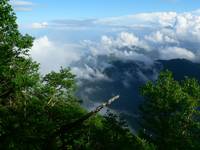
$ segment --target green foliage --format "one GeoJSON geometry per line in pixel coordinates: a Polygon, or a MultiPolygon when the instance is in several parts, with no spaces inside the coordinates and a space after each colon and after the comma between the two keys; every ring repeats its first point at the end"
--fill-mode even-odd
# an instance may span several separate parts
{"type": "MultiPolygon", "coordinates": [[[[155,149],[154,145],[148,143],[147,141],[143,140],[136,136],[131,133],[128,127],[126,122],[123,119],[116,115],[109,112],[104,116],[96,116],[87,121],[82,128],[80,128],[74,132],[73,131],[73,136],[71,136],[73,139],[71,144],[71,148],[73,149],[80,150],[108,150],[112,149],[121,150],[155,150],[155,149]]],[[[69,139],[69,134],[68,137],[69,139]]]]}
{"type": "Polygon", "coordinates": [[[55,96],[63,95],[65,96],[61,98],[66,98],[73,95],[73,93],[75,89],[75,77],[72,73],[71,75],[70,69],[64,69],[62,67],[59,73],[53,72],[50,73],[46,75],[43,79],[43,83],[45,84],[45,88],[50,90],[49,91],[49,92],[53,92],[55,96]]]}
{"type": "Polygon", "coordinates": [[[155,83],[149,82],[142,88],[141,92],[145,99],[144,103],[141,108],[141,123],[143,130],[141,133],[147,140],[156,144],[159,149],[164,149],[168,150],[179,149],[183,150],[184,149],[200,149],[200,130],[200,126],[199,118],[200,120],[199,109],[200,105],[199,101],[200,97],[200,86],[199,82],[194,79],[190,79],[186,78],[184,81],[180,82],[174,80],[171,72],[167,71],[161,73],[158,79],[155,83]]]}
{"type": "Polygon", "coordinates": [[[98,150],[105,149],[107,150],[112,149],[121,149],[128,150],[135,149],[135,143],[134,137],[129,130],[127,125],[123,120],[119,118],[116,115],[109,113],[101,120],[102,126],[100,127],[93,127],[91,133],[91,141],[92,147],[96,147],[94,148],[98,150]]]}
{"type": "Polygon", "coordinates": [[[38,79],[38,75],[37,71],[38,69],[38,65],[31,60],[30,58],[26,58],[29,49],[32,45],[33,38],[27,35],[24,36],[19,33],[17,24],[16,23],[16,17],[10,5],[9,5],[7,0],[1,0],[0,3],[0,94],[0,99],[1,103],[8,103],[9,99],[10,99],[16,95],[20,90],[25,90],[29,88],[29,85],[30,87],[36,78],[36,80],[38,79]]]}
{"type": "Polygon", "coordinates": [[[152,145],[143,140],[133,135],[129,130],[124,121],[120,120],[117,116],[110,114],[104,117],[100,116],[95,116],[90,119],[80,123],[80,125],[72,130],[67,130],[67,133],[57,134],[62,127],[71,123],[88,113],[78,102],[74,95],[75,85],[75,76],[71,74],[70,69],[65,69],[61,68],[59,72],[52,72],[42,77],[38,72],[39,65],[29,57],[29,50],[32,46],[33,40],[32,36],[20,34],[16,21],[16,16],[8,2],[8,0],[1,0],[0,3],[0,149],[5,150],[21,150],[60,149],[64,146],[68,149],[73,149],[78,150],[109,149],[113,148],[117,150],[125,149],[145,149],[149,150],[154,148],[152,145]]]}

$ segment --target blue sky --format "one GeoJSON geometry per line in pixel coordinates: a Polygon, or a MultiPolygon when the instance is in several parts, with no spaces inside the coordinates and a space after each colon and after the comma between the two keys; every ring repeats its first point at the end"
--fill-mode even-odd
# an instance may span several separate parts
{"type": "MultiPolygon", "coordinates": [[[[95,61],[98,56],[107,56],[114,55],[117,59],[124,60],[138,60],[150,64],[158,59],[166,60],[178,58],[182,58],[197,62],[200,62],[200,4],[199,0],[12,0],[11,3],[17,15],[20,29],[23,33],[27,33],[35,37],[33,47],[30,52],[33,59],[41,64],[41,71],[45,73],[53,70],[57,70],[62,66],[72,66],[72,64],[82,64],[82,68],[72,68],[77,75],[82,75],[88,78],[88,72],[96,75],[101,78],[103,77],[101,70],[92,70],[87,63],[92,60],[95,61]],[[123,47],[129,47],[128,51],[123,47]],[[133,46],[139,48],[134,50],[133,46]]],[[[100,64],[103,62],[95,62],[91,65],[100,64]]]]}
{"type": "Polygon", "coordinates": [[[172,11],[181,12],[194,10],[200,8],[200,2],[197,0],[58,0],[60,1],[52,0],[28,0],[33,3],[32,11],[26,12],[17,12],[20,23],[21,22],[42,21],[42,20],[65,19],[77,19],[96,18],[109,17],[120,16],[138,13],[145,12],[153,12],[168,11],[172,11]]]}

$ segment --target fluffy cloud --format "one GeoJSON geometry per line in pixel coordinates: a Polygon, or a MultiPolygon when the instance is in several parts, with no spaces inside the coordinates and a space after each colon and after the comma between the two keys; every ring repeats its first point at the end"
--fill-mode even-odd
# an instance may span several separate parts
{"type": "Polygon", "coordinates": [[[149,35],[144,36],[145,40],[146,40],[153,43],[158,44],[176,44],[179,42],[175,39],[173,38],[175,37],[168,35],[170,34],[164,33],[162,32],[164,31],[156,31],[154,32],[149,35]]]}
{"type": "Polygon", "coordinates": [[[35,4],[29,1],[23,0],[11,0],[10,2],[13,7],[16,11],[31,11],[33,7],[35,4]]]}
{"type": "Polygon", "coordinates": [[[148,47],[149,46],[145,45],[145,42],[140,40],[139,38],[132,33],[124,32],[122,32],[122,34],[121,32],[117,38],[116,43],[118,43],[119,47],[126,46],[137,46],[139,47],[148,49],[148,47]]]}
{"type": "Polygon", "coordinates": [[[181,40],[186,40],[190,42],[199,42],[200,40],[200,16],[193,15],[190,13],[185,13],[187,14],[183,14],[176,17],[176,19],[174,27],[174,31],[176,34],[178,39],[181,40]]]}
{"type": "Polygon", "coordinates": [[[117,58],[128,60],[128,59],[133,60],[143,60],[143,61],[147,60],[147,57],[141,53],[136,51],[138,48],[142,48],[144,50],[148,51],[149,49],[147,44],[132,33],[124,32],[119,33],[116,38],[110,37],[105,35],[101,37],[101,41],[99,42],[85,41],[85,44],[90,52],[92,56],[105,55],[109,56],[111,55],[117,58]]]}
{"type": "MultiPolygon", "coordinates": [[[[124,61],[128,60],[145,62],[143,63],[150,65],[156,60],[161,59],[168,60],[178,58],[182,58],[194,61],[200,61],[200,10],[196,11],[183,13],[169,12],[144,13],[126,16],[100,19],[76,20],[56,20],[48,22],[36,23],[32,24],[32,28],[41,30],[47,28],[49,32],[53,29],[63,29],[60,37],[67,37],[70,30],[70,34],[74,38],[75,36],[84,37],[84,39],[82,40],[75,41],[76,44],[59,44],[59,39],[51,38],[58,41],[52,41],[45,36],[36,40],[31,53],[33,57],[41,63],[42,67],[46,72],[53,69],[56,70],[62,65],[68,65],[72,66],[72,70],[83,78],[87,79],[91,78],[100,79],[108,79],[100,68],[106,68],[109,64],[108,60],[98,60],[97,58],[102,56],[109,57],[110,60],[115,59],[124,61]],[[97,33],[88,39],[85,38],[85,35],[95,34],[93,32],[97,33]],[[73,61],[77,61],[76,63],[82,65],[71,65],[73,61]]],[[[56,33],[56,30],[52,33],[56,33]]]]}
{"type": "MultiPolygon", "coordinates": [[[[145,13],[128,16],[111,18],[104,19],[98,20],[98,23],[110,26],[120,27],[119,28],[123,26],[125,28],[131,33],[138,33],[134,36],[139,36],[141,40],[139,40],[141,44],[138,44],[138,38],[136,38],[130,42],[123,41],[124,44],[132,45],[131,43],[132,41],[133,45],[147,49],[153,51],[154,57],[156,59],[164,59],[183,58],[191,60],[200,61],[199,57],[200,35],[200,13],[197,9],[197,11],[181,13],[172,12],[154,13],[145,13]]],[[[152,53],[147,53],[144,55],[148,56],[152,53]]],[[[127,41],[129,39],[126,35],[127,41]]]]}
{"type": "Polygon", "coordinates": [[[139,61],[143,62],[147,64],[152,64],[154,60],[162,60],[179,59],[177,58],[183,59],[187,59],[193,61],[199,61],[199,51],[194,50],[181,47],[180,40],[179,42],[176,38],[170,37],[172,35],[159,31],[157,31],[150,34],[151,35],[146,35],[142,38],[140,38],[136,36],[132,33],[124,32],[120,33],[116,38],[106,36],[102,36],[101,41],[99,42],[86,41],[89,50],[91,54],[92,55],[96,57],[102,55],[107,56],[114,57],[121,60],[128,60],[139,61]]]}
{"type": "Polygon", "coordinates": [[[72,44],[66,44],[60,45],[59,43],[55,43],[49,40],[47,36],[45,36],[40,38],[39,38],[34,41],[34,44],[30,53],[32,57],[32,58],[41,64],[41,72],[43,73],[47,73],[53,70],[57,71],[58,70],[59,70],[61,66],[67,66],[74,61],[78,61],[80,58],[81,53],[80,50],[81,49],[80,46],[72,44]]]}
{"type": "Polygon", "coordinates": [[[118,17],[100,19],[96,20],[95,24],[107,26],[113,28],[117,28],[129,31],[141,32],[142,36],[146,34],[146,39],[153,42],[163,43],[164,42],[172,43],[180,41],[197,42],[199,43],[200,37],[200,16],[199,9],[198,11],[188,12],[183,13],[169,12],[146,13],[142,13],[133,15],[118,17]]]}
{"type": "Polygon", "coordinates": [[[108,78],[102,71],[97,68],[96,69],[91,67],[86,64],[85,63],[84,67],[72,67],[72,72],[77,75],[78,78],[84,79],[92,81],[101,80],[105,80],[109,81],[112,80],[108,78]]]}

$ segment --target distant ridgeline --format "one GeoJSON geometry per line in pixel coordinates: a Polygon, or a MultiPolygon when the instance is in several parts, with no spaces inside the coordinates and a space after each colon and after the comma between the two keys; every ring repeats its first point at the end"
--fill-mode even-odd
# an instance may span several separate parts
{"type": "Polygon", "coordinates": [[[173,59],[175,60],[163,61],[164,60],[160,61],[159,62],[163,65],[163,69],[167,69],[173,72],[174,76],[174,77],[176,80],[180,80],[184,79],[185,76],[188,76],[189,77],[198,79],[200,82],[200,63],[194,63],[190,61],[183,59],[173,59]]]}
{"type": "Polygon", "coordinates": [[[142,97],[140,96],[139,91],[140,87],[149,80],[154,81],[157,77],[158,73],[163,70],[168,70],[172,71],[175,79],[180,80],[184,79],[186,76],[198,79],[200,82],[200,64],[196,63],[183,59],[176,59],[172,60],[159,60],[149,67],[144,64],[140,62],[130,61],[114,61],[110,62],[111,66],[106,68],[103,73],[111,80],[100,80],[94,81],[83,79],[81,79],[81,84],[77,93],[79,97],[85,100],[84,105],[89,108],[94,107],[94,102],[97,103],[114,95],[120,94],[120,100],[116,102],[112,105],[112,109],[117,110],[121,115],[127,119],[133,128],[137,128],[137,120],[138,116],[137,114],[139,105],[142,101],[142,97]]]}

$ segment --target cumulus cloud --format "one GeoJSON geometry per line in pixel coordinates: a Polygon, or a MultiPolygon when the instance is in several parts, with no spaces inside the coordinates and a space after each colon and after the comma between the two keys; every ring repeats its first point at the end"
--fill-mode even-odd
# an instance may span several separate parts
{"type": "Polygon", "coordinates": [[[115,39],[111,37],[109,37],[105,35],[101,37],[101,46],[106,47],[128,47],[137,46],[142,48],[146,48],[149,46],[145,45],[145,42],[141,40],[135,35],[132,33],[125,32],[121,32],[120,35],[119,33],[115,39]]]}
{"type": "Polygon", "coordinates": [[[173,43],[177,44],[179,42],[175,39],[174,38],[174,37],[167,34],[164,34],[163,31],[156,31],[154,32],[149,35],[144,36],[145,40],[150,41],[148,42],[152,42],[156,44],[173,44],[173,43]]]}
{"type": "Polygon", "coordinates": [[[143,48],[148,49],[148,46],[144,43],[146,42],[142,41],[136,36],[132,33],[125,32],[121,32],[123,33],[120,33],[116,41],[120,47],[125,46],[137,46],[143,48]]]}
{"type": "Polygon", "coordinates": [[[119,17],[107,18],[100,19],[96,20],[96,24],[100,24],[106,26],[118,28],[122,28],[129,31],[133,30],[137,32],[141,32],[142,36],[146,34],[146,39],[153,42],[163,43],[164,42],[171,43],[175,43],[181,41],[186,41],[194,43],[194,42],[199,43],[200,37],[200,14],[198,9],[197,11],[181,13],[171,12],[165,12],[147,13],[143,13],[132,15],[119,17]]]}
{"type": "MultiPolygon", "coordinates": [[[[197,11],[181,13],[172,12],[150,13],[145,13],[121,17],[109,18],[98,20],[99,24],[106,24],[109,26],[122,27],[126,27],[129,33],[136,33],[140,38],[140,44],[137,44],[138,38],[133,39],[128,41],[123,41],[124,44],[130,44],[131,42],[135,45],[153,51],[154,59],[164,59],[164,58],[164,54],[169,56],[165,56],[165,58],[171,59],[176,58],[183,58],[195,61],[200,61],[199,57],[200,35],[200,14],[198,10],[197,11]],[[136,27],[140,27],[139,29],[136,27]]],[[[152,53],[147,53],[146,56],[150,56],[148,55],[152,53]]],[[[126,35],[126,39],[130,39],[127,37],[126,35]]]]}
{"type": "Polygon", "coordinates": [[[150,61],[142,52],[138,52],[136,51],[140,49],[138,48],[142,48],[142,50],[148,51],[149,49],[147,44],[132,33],[125,32],[121,32],[123,33],[118,34],[116,38],[110,37],[105,35],[101,37],[101,41],[99,42],[85,41],[85,43],[88,49],[93,56],[103,55],[110,56],[121,59],[128,60],[134,60],[147,61],[149,62],[150,61]]]}
{"type": "Polygon", "coordinates": [[[109,66],[109,60],[136,61],[140,61],[145,63],[145,65],[151,65],[156,60],[162,59],[167,60],[171,59],[182,58],[194,61],[200,61],[200,10],[182,13],[170,12],[142,13],[133,15],[109,18],[80,20],[55,20],[47,22],[33,23],[31,27],[35,29],[44,29],[48,28],[48,30],[57,29],[63,29],[68,31],[62,31],[63,37],[66,36],[70,32],[73,37],[78,36],[84,37],[83,35],[93,34],[93,31],[97,33],[94,38],[90,38],[77,41],[76,44],[61,44],[56,41],[52,41],[46,36],[35,40],[32,52],[33,57],[41,63],[43,69],[46,70],[58,69],[62,65],[68,65],[72,66],[72,70],[82,78],[89,79],[93,78],[98,80],[107,78],[104,74],[102,69],[109,66]],[[102,59],[96,59],[99,57],[105,57],[110,58],[106,60],[102,59]],[[71,65],[71,62],[75,62],[76,60],[78,65],[71,65]]]}
{"type": "Polygon", "coordinates": [[[34,8],[33,7],[35,4],[29,1],[23,0],[11,0],[10,2],[14,9],[14,10],[19,11],[30,11],[34,8]]]}
{"type": "Polygon", "coordinates": [[[192,49],[188,49],[183,47],[181,47],[180,41],[178,41],[176,37],[171,37],[171,35],[164,32],[159,31],[155,31],[148,35],[146,35],[142,38],[137,37],[137,36],[132,33],[124,32],[121,33],[115,38],[107,36],[102,36],[101,41],[98,42],[86,41],[89,50],[92,56],[99,56],[103,55],[112,57],[116,58],[120,60],[127,60],[140,61],[150,65],[153,64],[154,59],[155,60],[162,60],[179,59],[177,58],[183,59],[187,59],[193,61],[199,61],[199,52],[198,50],[196,51],[192,49]]]}
{"type": "Polygon", "coordinates": [[[64,44],[60,45],[60,43],[56,43],[51,41],[47,36],[45,36],[35,40],[32,48],[30,52],[32,58],[41,64],[41,72],[43,73],[47,73],[53,70],[55,71],[59,70],[61,66],[68,66],[71,62],[76,61],[78,61],[80,58],[81,53],[80,50],[81,49],[79,45],[69,44],[64,44]]]}

